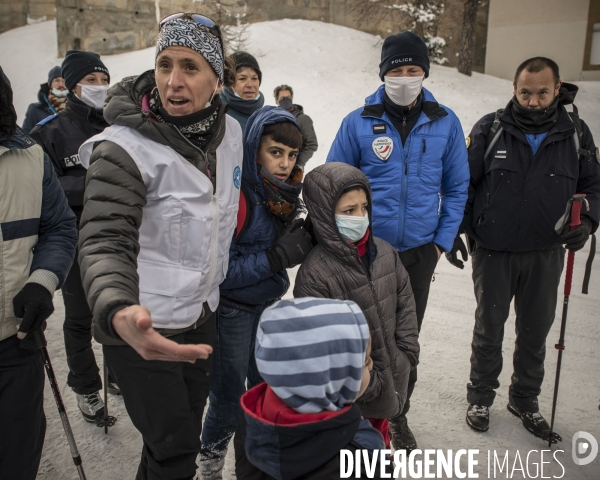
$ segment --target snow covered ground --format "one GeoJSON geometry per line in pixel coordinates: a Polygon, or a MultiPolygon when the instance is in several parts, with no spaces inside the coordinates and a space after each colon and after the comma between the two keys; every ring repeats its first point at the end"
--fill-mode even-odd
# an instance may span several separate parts
{"type": "MultiPolygon", "coordinates": [[[[600,261],[596,260],[589,296],[579,294],[588,247],[577,254],[557,412],[556,430],[564,437],[556,456],[565,469],[555,462],[544,464],[543,474],[535,468],[541,464],[541,450],[549,448],[545,443],[529,434],[506,409],[514,339],[514,314],[508,319],[503,350],[506,366],[502,373],[496,402],[491,410],[491,427],[489,432],[479,435],[468,428],[464,420],[467,404],[465,398],[469,372],[470,345],[475,307],[469,263],[465,270],[455,269],[443,257],[438,266],[421,335],[421,363],[409,421],[422,449],[479,449],[477,472],[481,478],[563,478],[571,480],[597,480],[600,476],[600,456],[588,466],[576,466],[571,457],[573,433],[584,430],[600,441],[600,378],[600,261]],[[511,475],[487,470],[488,451],[503,457],[508,450],[511,475]]],[[[309,169],[323,163],[343,116],[363,104],[364,98],[379,86],[378,68],[381,39],[368,34],[335,25],[297,20],[282,20],[251,25],[248,50],[256,56],[263,72],[262,90],[268,104],[275,104],[271,93],[276,85],[286,83],[294,87],[295,99],[313,119],[320,144],[319,150],[308,165],[309,169]]],[[[142,439],[129,420],[121,397],[109,397],[109,411],[119,419],[106,436],[101,429],[84,422],[78,412],[74,395],[66,386],[67,370],[62,337],[63,305],[60,291],[55,296],[56,313],[50,319],[47,334],[51,355],[88,478],[92,480],[118,480],[135,478],[142,439]]],[[[56,58],[55,22],[44,22],[0,34],[0,63],[13,85],[15,106],[21,123],[28,104],[35,101],[39,84],[46,80],[47,70],[63,61],[56,58]]],[[[447,67],[433,66],[425,84],[440,102],[454,109],[461,120],[466,134],[481,116],[506,105],[512,94],[512,82],[476,73],[470,79],[447,67]]],[[[38,478],[42,480],[69,480],[77,478],[50,390],[46,383],[46,412],[48,423],[44,452],[38,478]]],[[[102,58],[111,72],[111,82],[153,68],[154,50],[147,50],[102,58]]],[[[600,82],[578,82],[580,89],[576,102],[582,117],[600,142],[600,82]]],[[[542,412],[549,420],[556,363],[556,352],[553,346],[558,339],[562,305],[559,300],[556,322],[548,338],[546,377],[540,399],[542,412]]],[[[225,478],[234,478],[232,458],[227,459],[225,478]]],[[[98,363],[102,364],[101,348],[94,345],[98,363]]],[[[542,461],[549,462],[553,457],[546,452],[542,461]]]]}

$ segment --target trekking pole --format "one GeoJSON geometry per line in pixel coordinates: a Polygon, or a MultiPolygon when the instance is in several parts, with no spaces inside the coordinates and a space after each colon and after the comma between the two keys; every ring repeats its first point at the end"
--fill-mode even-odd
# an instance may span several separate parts
{"type": "Polygon", "coordinates": [[[47,342],[41,327],[33,332],[34,339],[37,346],[41,353],[48,378],[51,388],[59,413],[68,442],[73,460],[78,472],[80,480],[87,480],[83,469],[80,455],[78,451],[75,439],[72,431],[70,425],[62,398],[50,359],[47,348],[47,342]]]}
{"type": "MultiPolygon", "coordinates": [[[[575,252],[569,250],[567,264],[564,289],[564,299],[559,340],[555,347],[558,351],[558,356],[554,390],[549,438],[549,448],[552,444],[554,423],[558,392],[560,374],[562,359],[562,354],[565,348],[564,341],[569,300],[571,289],[575,252]]],[[[585,198],[585,194],[577,194],[573,196],[570,215],[570,230],[572,230],[581,224],[580,217],[581,209],[585,198]]]]}

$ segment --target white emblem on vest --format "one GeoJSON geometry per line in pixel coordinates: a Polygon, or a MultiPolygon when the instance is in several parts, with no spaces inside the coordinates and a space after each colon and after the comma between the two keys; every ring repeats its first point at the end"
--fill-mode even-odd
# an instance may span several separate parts
{"type": "Polygon", "coordinates": [[[393,142],[390,137],[384,136],[386,137],[379,137],[374,140],[372,144],[373,150],[377,157],[383,161],[387,161],[391,154],[393,150],[393,142]]]}

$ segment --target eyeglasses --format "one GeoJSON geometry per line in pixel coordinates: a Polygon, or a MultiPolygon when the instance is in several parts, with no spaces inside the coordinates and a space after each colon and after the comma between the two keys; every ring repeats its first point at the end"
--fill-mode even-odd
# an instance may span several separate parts
{"type": "Polygon", "coordinates": [[[221,32],[219,25],[210,18],[206,16],[193,13],[181,12],[170,15],[166,17],[160,22],[159,27],[159,32],[165,24],[173,20],[185,17],[192,20],[201,25],[206,27],[212,35],[217,37],[223,49],[223,42],[221,32]]]}

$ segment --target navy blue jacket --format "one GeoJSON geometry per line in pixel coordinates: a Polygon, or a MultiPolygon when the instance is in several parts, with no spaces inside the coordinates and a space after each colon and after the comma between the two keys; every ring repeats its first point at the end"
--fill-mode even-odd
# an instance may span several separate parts
{"type": "Polygon", "coordinates": [[[285,270],[274,274],[271,270],[267,256],[267,251],[272,248],[285,226],[283,222],[271,214],[266,202],[262,179],[258,174],[256,158],[261,136],[265,126],[287,120],[297,126],[294,116],[281,108],[269,106],[256,111],[249,119],[244,137],[244,155],[242,173],[242,187],[248,205],[250,217],[245,228],[238,237],[232,240],[230,249],[228,270],[225,279],[220,287],[222,296],[232,300],[252,305],[261,305],[281,298],[290,286],[289,278],[285,270]]]}
{"type": "Polygon", "coordinates": [[[560,238],[555,231],[555,224],[564,213],[569,199],[576,193],[584,193],[589,204],[589,210],[583,209],[581,213],[589,218],[595,232],[600,220],[600,166],[596,159],[596,147],[588,126],[582,121],[583,132],[580,149],[584,154],[578,156],[573,139],[575,127],[564,106],[559,104],[559,119],[542,141],[535,155],[524,133],[515,123],[510,102],[499,119],[502,127],[502,134],[489,155],[484,160],[490,130],[495,118],[495,113],[490,113],[477,122],[471,131],[469,150],[470,178],[469,199],[466,206],[464,224],[466,232],[482,247],[498,251],[523,252],[548,249],[561,244],[560,238]]]}
{"type": "Polygon", "coordinates": [[[327,157],[327,162],[344,162],[360,169],[368,177],[373,193],[373,234],[387,241],[400,252],[432,242],[445,251],[450,251],[462,220],[469,182],[469,169],[463,131],[459,119],[449,108],[438,104],[428,89],[422,88],[423,100],[422,112],[403,145],[399,134],[384,109],[384,84],[377,91],[366,99],[366,105],[350,113],[343,121],[327,157]],[[376,142],[380,142],[380,158],[374,151],[377,147],[376,142]]]}
{"type": "Polygon", "coordinates": [[[22,130],[27,134],[42,120],[49,116],[53,115],[57,113],[51,104],[47,96],[49,90],[47,84],[43,84],[38,93],[38,102],[30,104],[26,113],[24,123],[23,121],[22,130]]]}

